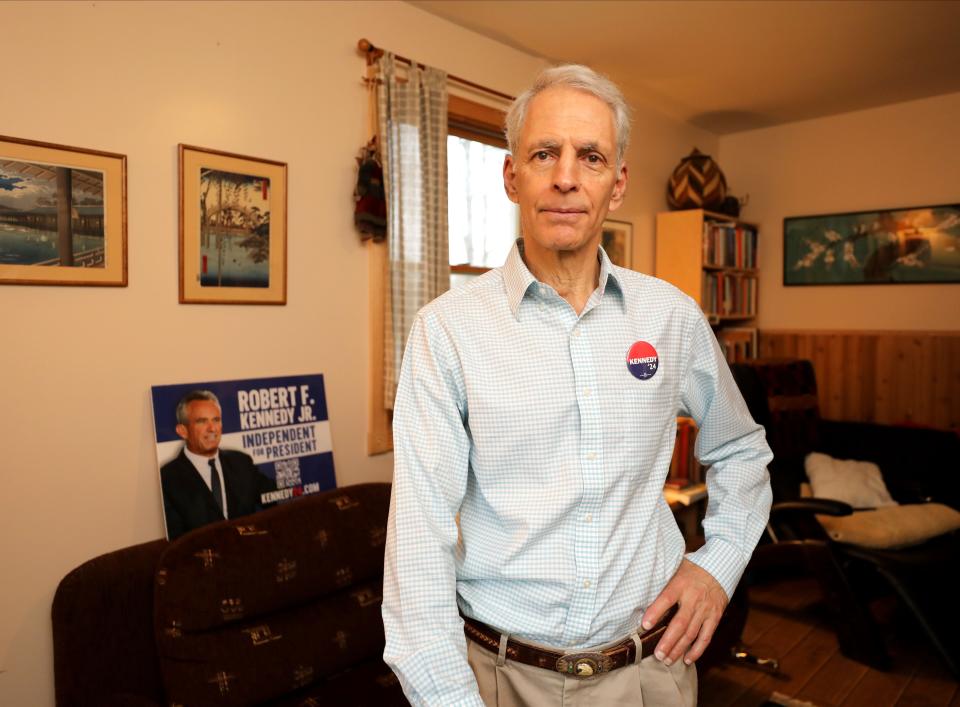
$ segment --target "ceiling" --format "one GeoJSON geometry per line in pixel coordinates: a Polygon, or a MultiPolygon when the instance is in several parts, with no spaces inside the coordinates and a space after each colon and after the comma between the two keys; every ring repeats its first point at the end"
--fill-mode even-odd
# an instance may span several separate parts
{"type": "Polygon", "coordinates": [[[960,1],[913,0],[901,1],[716,1],[656,2],[652,1],[410,0],[412,5],[506,44],[554,62],[583,62],[613,78],[633,101],[641,100],[672,116],[720,135],[960,91],[960,1]]]}

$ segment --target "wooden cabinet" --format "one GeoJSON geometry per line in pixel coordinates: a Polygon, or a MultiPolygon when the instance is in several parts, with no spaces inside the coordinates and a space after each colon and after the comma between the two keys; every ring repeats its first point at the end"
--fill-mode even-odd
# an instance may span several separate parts
{"type": "Polygon", "coordinates": [[[655,268],[656,276],[673,284],[692,297],[699,303],[731,362],[757,357],[757,338],[755,324],[758,302],[758,275],[757,262],[758,230],[755,225],[700,209],[658,213],[657,218],[655,268]]]}

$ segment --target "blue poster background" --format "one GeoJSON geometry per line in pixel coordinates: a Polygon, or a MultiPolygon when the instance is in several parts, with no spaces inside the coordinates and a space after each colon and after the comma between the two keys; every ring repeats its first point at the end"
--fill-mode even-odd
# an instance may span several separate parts
{"type": "Polygon", "coordinates": [[[221,448],[240,450],[251,456],[262,474],[275,481],[278,490],[269,500],[279,502],[337,487],[323,377],[320,373],[266,378],[199,382],[154,386],[151,390],[157,447],[158,469],[179,454],[183,444],[176,432],[176,408],[180,399],[190,391],[207,390],[218,396],[222,409],[222,430],[221,448]]]}

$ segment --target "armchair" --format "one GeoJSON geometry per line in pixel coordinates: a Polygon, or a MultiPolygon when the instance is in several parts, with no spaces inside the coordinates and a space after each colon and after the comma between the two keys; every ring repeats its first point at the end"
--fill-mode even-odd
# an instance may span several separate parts
{"type": "Polygon", "coordinates": [[[859,510],[837,500],[801,497],[801,486],[807,481],[803,463],[809,452],[821,452],[836,458],[876,462],[891,496],[900,504],[930,503],[934,501],[954,509],[960,508],[960,437],[949,431],[867,423],[830,421],[820,418],[814,369],[809,360],[768,360],[730,366],[754,419],[765,426],[774,457],[770,469],[774,500],[769,526],[769,539],[754,553],[753,570],[786,565],[803,568],[818,580],[835,625],[843,654],[882,670],[890,667],[883,636],[868,607],[878,588],[893,592],[954,675],[960,677],[956,619],[945,620],[950,608],[950,586],[943,578],[960,560],[960,530],[947,531],[906,547],[868,547],[832,537],[823,526],[832,518],[850,516],[859,510]]]}

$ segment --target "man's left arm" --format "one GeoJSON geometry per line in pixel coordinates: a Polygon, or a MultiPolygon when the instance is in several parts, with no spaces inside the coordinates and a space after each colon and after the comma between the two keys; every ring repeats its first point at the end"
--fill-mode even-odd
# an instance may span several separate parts
{"type": "Polygon", "coordinates": [[[752,419],[711,329],[697,307],[692,324],[690,352],[682,382],[681,405],[699,426],[695,453],[700,462],[709,467],[706,477],[708,496],[706,516],[703,522],[705,543],[700,549],[686,556],[670,581],[644,614],[643,626],[653,625],[670,606],[677,604],[679,609],[656,649],[656,656],[669,664],[683,657],[688,664],[698,659],[705,649],[766,525],[772,498],[767,465],[772,458],[763,427],[752,419]]]}

